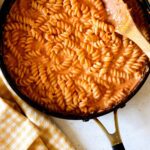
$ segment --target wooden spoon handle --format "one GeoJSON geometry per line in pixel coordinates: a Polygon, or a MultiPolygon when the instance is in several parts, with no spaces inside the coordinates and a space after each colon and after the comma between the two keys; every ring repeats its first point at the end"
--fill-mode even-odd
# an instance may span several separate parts
{"type": "Polygon", "coordinates": [[[150,59],[150,43],[148,42],[137,28],[134,24],[133,26],[130,26],[130,30],[127,31],[125,35],[137,44],[150,59]]]}

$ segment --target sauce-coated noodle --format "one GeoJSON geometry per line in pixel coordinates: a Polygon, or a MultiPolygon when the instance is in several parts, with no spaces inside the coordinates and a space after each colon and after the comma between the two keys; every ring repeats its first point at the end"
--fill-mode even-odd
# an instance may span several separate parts
{"type": "Polygon", "coordinates": [[[10,11],[4,29],[4,46],[5,44],[4,59],[5,63],[10,74],[16,83],[21,92],[39,104],[51,111],[69,113],[82,115],[97,112],[101,112],[119,103],[126,97],[139,81],[145,69],[144,65],[148,59],[138,47],[131,41],[115,33],[115,27],[107,19],[107,14],[102,0],[49,0],[17,0],[10,11]]]}

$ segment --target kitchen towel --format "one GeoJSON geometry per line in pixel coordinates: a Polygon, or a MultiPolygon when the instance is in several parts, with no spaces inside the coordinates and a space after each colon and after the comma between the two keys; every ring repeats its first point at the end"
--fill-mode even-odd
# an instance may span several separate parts
{"type": "MultiPolygon", "coordinates": [[[[35,109],[30,106],[16,95],[15,94],[15,93],[9,91],[6,87],[2,79],[0,77],[0,150],[74,150],[74,148],[69,141],[65,135],[56,126],[52,121],[50,117],[43,113],[35,109]]],[[[1,72],[0,75],[1,77],[1,72]]]]}

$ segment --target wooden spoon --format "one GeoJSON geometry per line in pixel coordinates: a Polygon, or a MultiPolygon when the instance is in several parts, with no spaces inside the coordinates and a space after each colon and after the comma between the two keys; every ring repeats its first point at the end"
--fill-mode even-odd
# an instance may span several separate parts
{"type": "MultiPolygon", "coordinates": [[[[116,32],[117,32],[122,35],[127,37],[136,43],[150,59],[150,44],[144,37],[138,29],[133,20],[127,5],[123,0],[103,0],[105,4],[106,9],[109,15],[109,20],[114,24],[116,28],[116,32]]],[[[138,18],[138,13],[137,16],[138,18]]]]}

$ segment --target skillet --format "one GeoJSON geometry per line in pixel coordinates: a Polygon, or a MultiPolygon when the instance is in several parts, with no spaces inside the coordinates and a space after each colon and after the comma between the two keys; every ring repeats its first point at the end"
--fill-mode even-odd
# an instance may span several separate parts
{"type": "MultiPolygon", "coordinates": [[[[150,63],[145,64],[146,68],[142,78],[140,79],[138,83],[135,87],[125,99],[120,103],[116,106],[104,111],[105,112],[96,113],[85,116],[81,116],[69,114],[65,114],[61,113],[51,112],[42,108],[40,105],[38,105],[32,101],[26,96],[24,95],[20,92],[12,78],[10,76],[8,72],[4,63],[3,56],[3,27],[5,23],[6,17],[11,7],[15,0],[5,0],[0,11],[0,68],[2,73],[2,77],[7,83],[6,87],[7,86],[11,87],[12,91],[16,93],[20,98],[27,102],[27,103],[40,111],[41,111],[49,115],[50,115],[64,119],[81,120],[87,121],[90,119],[94,119],[99,126],[103,129],[107,136],[109,138],[112,145],[112,148],[115,150],[120,149],[118,150],[123,150],[124,148],[123,144],[122,143],[119,131],[117,115],[117,109],[120,108],[124,107],[127,102],[136,94],[143,85],[147,78],[150,72],[150,63]],[[109,134],[105,127],[103,125],[97,118],[98,117],[104,115],[111,112],[114,112],[114,116],[116,132],[113,134],[109,134]]],[[[147,10],[150,8],[148,2],[144,1],[140,3],[145,10],[145,18],[146,16],[148,20],[149,18],[148,13],[146,13],[146,9],[147,10]]]]}

